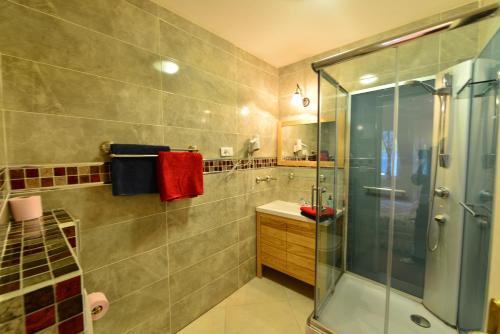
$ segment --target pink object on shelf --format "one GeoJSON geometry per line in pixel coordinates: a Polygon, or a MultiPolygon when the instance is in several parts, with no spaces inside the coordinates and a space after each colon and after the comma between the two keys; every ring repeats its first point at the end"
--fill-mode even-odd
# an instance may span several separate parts
{"type": "Polygon", "coordinates": [[[92,293],[87,296],[88,300],[88,304],[87,306],[88,308],[89,306],[92,319],[93,320],[95,321],[100,319],[105,315],[109,308],[109,302],[103,292],[95,292],[93,293],[92,293]]]}
{"type": "Polygon", "coordinates": [[[29,196],[27,197],[23,196],[20,197],[16,197],[9,200],[11,210],[15,221],[22,221],[34,219],[41,217],[43,213],[42,207],[41,196],[29,196]]]}

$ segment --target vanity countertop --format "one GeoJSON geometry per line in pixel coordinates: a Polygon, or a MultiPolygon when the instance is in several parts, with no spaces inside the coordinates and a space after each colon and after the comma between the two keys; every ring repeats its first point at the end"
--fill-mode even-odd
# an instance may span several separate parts
{"type": "MultiPolygon", "coordinates": [[[[316,223],[313,219],[308,218],[301,215],[300,210],[301,205],[298,203],[289,202],[278,200],[262,205],[256,208],[257,212],[275,215],[287,218],[306,222],[311,223],[316,223]]],[[[339,210],[336,214],[337,218],[343,215],[343,210],[339,210]]]]}

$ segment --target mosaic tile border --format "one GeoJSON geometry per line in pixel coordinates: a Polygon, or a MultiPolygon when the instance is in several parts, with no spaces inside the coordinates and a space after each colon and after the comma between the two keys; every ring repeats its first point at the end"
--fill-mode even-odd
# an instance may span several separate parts
{"type": "MultiPolygon", "coordinates": [[[[13,166],[9,168],[10,184],[12,193],[17,193],[29,191],[34,191],[46,189],[55,189],[86,185],[91,186],[105,183],[110,185],[111,179],[110,162],[105,162],[98,164],[75,164],[47,166],[30,165],[20,166],[13,166]]],[[[277,167],[277,157],[268,157],[251,159],[208,159],[203,161],[204,165],[203,170],[204,174],[210,174],[227,172],[231,170],[244,170],[277,167]]]]}
{"type": "Polygon", "coordinates": [[[95,183],[106,183],[110,182],[110,165],[108,162],[97,165],[75,165],[48,167],[33,166],[11,167],[9,171],[11,190],[15,192],[37,189],[44,189],[67,186],[95,183]]]}

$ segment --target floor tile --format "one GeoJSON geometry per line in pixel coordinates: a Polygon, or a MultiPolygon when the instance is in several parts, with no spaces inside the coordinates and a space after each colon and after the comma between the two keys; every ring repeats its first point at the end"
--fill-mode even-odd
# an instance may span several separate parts
{"type": "Polygon", "coordinates": [[[223,307],[219,307],[215,307],[203,315],[195,321],[177,333],[182,334],[225,334],[225,327],[226,309],[223,307]]]}
{"type": "Polygon", "coordinates": [[[253,334],[257,333],[276,334],[303,334],[293,316],[293,310],[288,302],[270,302],[262,304],[252,304],[232,306],[227,306],[226,311],[226,329],[225,334],[253,334]]]}
{"type": "Polygon", "coordinates": [[[226,299],[225,304],[227,306],[242,305],[271,302],[280,301],[287,301],[286,289],[281,285],[267,278],[257,278],[257,276],[226,299]]]}

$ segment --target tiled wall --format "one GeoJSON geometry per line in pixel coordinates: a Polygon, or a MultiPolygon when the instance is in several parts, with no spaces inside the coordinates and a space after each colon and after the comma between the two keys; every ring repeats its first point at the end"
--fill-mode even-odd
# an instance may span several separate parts
{"type": "MultiPolygon", "coordinates": [[[[147,0],[93,0],[81,1],[49,0],[1,0],[0,5],[0,52],[3,101],[1,109],[5,116],[8,164],[25,172],[34,167],[39,174],[34,182],[63,182],[63,175],[55,175],[55,167],[88,166],[91,179],[90,167],[107,160],[98,149],[101,142],[163,144],[179,148],[197,145],[206,160],[219,158],[219,146],[233,146],[237,158],[247,158],[246,141],[254,135],[260,135],[262,146],[256,157],[276,157],[276,125],[278,117],[278,70],[222,39],[147,0]],[[175,76],[160,72],[162,61],[173,61],[180,66],[175,76]]],[[[84,272],[84,284],[89,292],[104,291],[112,304],[109,313],[95,324],[95,333],[174,333],[235,290],[255,275],[255,242],[254,207],[276,198],[277,182],[255,184],[255,176],[278,175],[272,163],[263,161],[257,168],[232,172],[214,173],[229,166],[209,166],[204,178],[205,195],[165,205],[154,195],[113,197],[109,185],[60,189],[41,192],[44,208],[65,208],[81,221],[81,262],[84,272]]]]}

